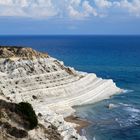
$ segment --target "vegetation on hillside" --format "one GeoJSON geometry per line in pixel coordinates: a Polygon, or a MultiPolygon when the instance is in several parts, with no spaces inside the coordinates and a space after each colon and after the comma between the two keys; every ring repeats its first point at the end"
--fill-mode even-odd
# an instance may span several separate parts
{"type": "Polygon", "coordinates": [[[26,102],[22,102],[17,105],[19,111],[22,112],[22,115],[23,113],[26,118],[28,122],[29,121],[30,124],[29,129],[34,129],[38,124],[37,116],[36,116],[35,112],[32,107],[31,104],[30,104],[26,102]]]}

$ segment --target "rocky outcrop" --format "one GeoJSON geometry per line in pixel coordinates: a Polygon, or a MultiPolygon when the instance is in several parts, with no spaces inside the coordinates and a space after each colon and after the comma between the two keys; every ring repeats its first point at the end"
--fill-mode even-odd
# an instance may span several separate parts
{"type": "MultiPolygon", "coordinates": [[[[25,140],[36,140],[40,139],[45,140],[43,139],[50,140],[62,140],[62,138],[59,133],[58,133],[56,128],[52,125],[48,123],[48,127],[45,127],[43,124],[39,123],[34,129],[30,130],[30,126],[29,128],[31,122],[28,120],[26,114],[20,111],[19,108],[19,104],[13,103],[10,102],[2,99],[0,99],[0,140],[16,140],[20,139],[25,140]]],[[[27,109],[28,111],[28,108],[27,109]]]]}
{"type": "Polygon", "coordinates": [[[36,51],[31,48],[18,47],[14,46],[8,47],[10,46],[0,46],[0,58],[13,58],[18,57],[26,59],[31,59],[41,57],[39,58],[43,58],[48,57],[48,54],[44,53],[41,53],[36,51]]]}
{"type": "Polygon", "coordinates": [[[54,125],[64,139],[68,140],[73,139],[77,139],[81,140],[86,138],[78,136],[72,124],[65,122],[63,118],[74,113],[72,106],[77,105],[87,104],[99,101],[108,98],[113,95],[121,91],[115,84],[112,80],[106,80],[99,78],[94,74],[90,74],[76,71],[72,68],[64,66],[63,62],[61,62],[56,59],[49,56],[45,56],[31,49],[33,53],[29,53],[28,56],[24,50],[28,50],[28,48],[5,48],[5,47],[0,49],[3,51],[0,61],[0,87],[1,95],[3,95],[12,101],[16,102],[20,102],[22,101],[31,103],[35,110],[37,114],[41,114],[41,117],[39,117],[39,120],[46,124],[45,122],[48,122],[54,125]],[[9,49],[13,53],[7,56],[9,49]],[[18,51],[16,50],[20,50],[20,53],[14,53],[18,51]]]}

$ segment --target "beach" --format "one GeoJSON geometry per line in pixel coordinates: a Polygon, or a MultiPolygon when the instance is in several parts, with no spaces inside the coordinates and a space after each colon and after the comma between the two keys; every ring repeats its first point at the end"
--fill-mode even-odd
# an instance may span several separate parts
{"type": "Polygon", "coordinates": [[[82,119],[73,115],[70,116],[63,119],[66,121],[72,123],[77,124],[77,126],[75,128],[80,135],[81,130],[86,127],[90,125],[92,123],[87,120],[82,119]]]}

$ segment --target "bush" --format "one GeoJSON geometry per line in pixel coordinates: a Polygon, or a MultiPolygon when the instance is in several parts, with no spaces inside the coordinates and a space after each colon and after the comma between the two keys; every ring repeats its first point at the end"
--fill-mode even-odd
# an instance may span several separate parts
{"type": "Polygon", "coordinates": [[[28,122],[29,120],[30,126],[29,130],[30,129],[34,129],[38,124],[37,116],[36,116],[35,112],[32,107],[31,104],[30,104],[26,102],[22,102],[18,104],[18,109],[21,113],[22,111],[22,113],[26,118],[28,122]]]}

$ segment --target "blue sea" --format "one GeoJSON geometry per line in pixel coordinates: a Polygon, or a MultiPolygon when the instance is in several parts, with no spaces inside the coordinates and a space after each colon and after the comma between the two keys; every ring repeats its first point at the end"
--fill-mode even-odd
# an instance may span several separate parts
{"type": "Polygon", "coordinates": [[[113,79],[116,84],[120,87],[125,90],[125,92],[114,96],[110,99],[99,102],[94,104],[77,107],[75,107],[77,111],[77,115],[81,117],[90,121],[91,125],[81,130],[81,133],[85,135],[90,140],[140,140],[140,36],[0,36],[0,45],[14,45],[31,47],[40,51],[47,52],[52,56],[57,58],[65,62],[65,64],[73,67],[78,70],[87,72],[91,73],[93,72],[97,74],[97,76],[109,79],[113,79]],[[109,109],[107,107],[110,103],[115,104],[116,107],[109,109]]]}

